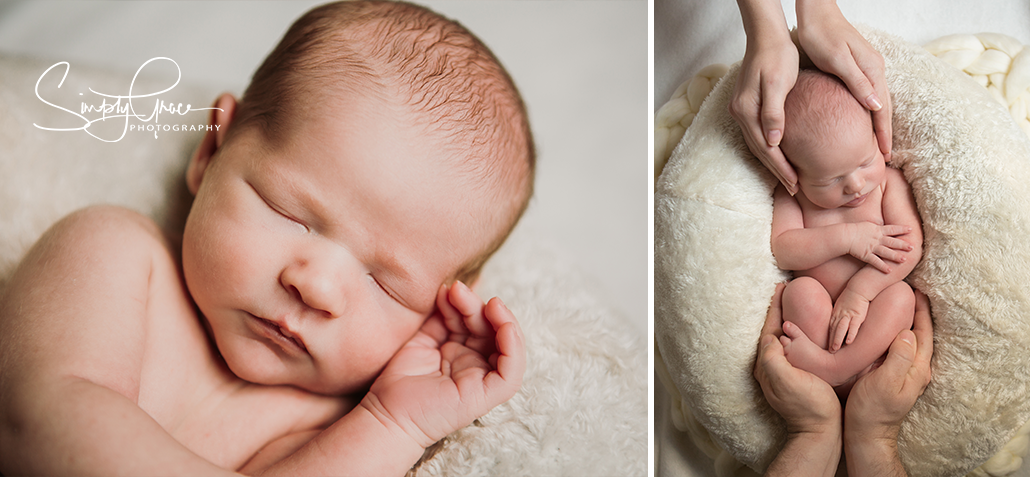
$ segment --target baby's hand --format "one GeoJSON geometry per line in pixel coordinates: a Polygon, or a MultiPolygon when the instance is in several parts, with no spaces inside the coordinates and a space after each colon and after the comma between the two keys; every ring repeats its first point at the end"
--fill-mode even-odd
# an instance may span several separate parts
{"type": "Polygon", "coordinates": [[[900,225],[880,225],[870,222],[859,222],[850,224],[852,238],[848,253],[853,256],[869,264],[884,273],[890,273],[891,269],[884,261],[885,260],[901,263],[905,261],[905,257],[898,251],[907,252],[913,249],[911,245],[897,237],[911,232],[911,227],[900,225]]]}
{"type": "Polygon", "coordinates": [[[852,344],[860,328],[866,317],[870,301],[856,292],[846,288],[838,297],[832,311],[830,321],[828,351],[833,352],[838,351],[843,344],[852,344]]]}
{"type": "Polygon", "coordinates": [[[437,297],[438,311],[429,318],[419,333],[397,353],[374,383],[362,403],[381,421],[397,425],[424,448],[465,426],[512,397],[520,387],[526,364],[524,339],[516,319],[497,297],[486,304],[464,284],[456,282],[450,287],[442,286],[437,297]]]}

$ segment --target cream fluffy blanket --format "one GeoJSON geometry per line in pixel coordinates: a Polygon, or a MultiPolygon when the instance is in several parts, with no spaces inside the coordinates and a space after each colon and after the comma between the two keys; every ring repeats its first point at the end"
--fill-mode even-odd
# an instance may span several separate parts
{"type": "MultiPolygon", "coordinates": [[[[930,297],[935,327],[934,379],[902,425],[899,446],[904,463],[912,475],[962,475],[993,456],[1030,418],[1030,233],[1030,141],[982,86],[920,48],[883,33],[863,30],[869,40],[884,55],[894,107],[894,165],[902,169],[913,188],[925,230],[924,257],[910,281],[930,297]]],[[[759,332],[776,282],[786,279],[788,274],[777,269],[769,245],[774,179],[750,154],[726,108],[736,76],[732,69],[712,92],[664,170],[655,194],[655,336],[672,381],[696,419],[722,448],[755,470],[764,470],[785,439],[782,420],[767,404],[751,374],[759,332]]]]}
{"type": "MultiPolygon", "coordinates": [[[[647,456],[647,385],[645,344],[632,338],[638,335],[625,319],[600,303],[585,280],[552,247],[535,241],[532,230],[518,229],[483,271],[480,293],[487,296],[502,296],[521,322],[527,341],[528,366],[522,389],[510,400],[465,429],[459,430],[431,448],[410,474],[415,476],[484,475],[645,475],[647,456]]],[[[94,203],[117,203],[153,217],[167,232],[180,234],[190,202],[183,177],[186,161],[200,137],[199,133],[161,132],[156,139],[152,133],[130,133],[119,142],[105,143],[82,132],[43,131],[33,126],[74,127],[81,125],[72,115],[45,105],[33,95],[34,83],[51,63],[0,56],[0,195],[0,288],[26,251],[52,223],[73,210],[94,203]]],[[[60,73],[47,78],[44,97],[50,102],[74,109],[80,104],[79,91],[125,92],[132,77],[74,65],[63,87],[56,89],[60,73]]],[[[206,106],[216,92],[180,85],[163,100],[206,106]]],[[[168,82],[142,78],[137,91],[160,91],[168,82]]],[[[205,123],[207,113],[190,113],[171,123],[205,123]]],[[[141,112],[148,115],[153,106],[149,101],[141,112]]]]}

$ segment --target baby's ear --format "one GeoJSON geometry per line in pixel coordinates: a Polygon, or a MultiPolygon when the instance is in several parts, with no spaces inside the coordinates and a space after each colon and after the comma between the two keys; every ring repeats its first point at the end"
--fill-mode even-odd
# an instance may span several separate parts
{"type": "Polygon", "coordinates": [[[209,125],[211,129],[206,132],[204,138],[198,146],[190,160],[186,173],[187,186],[192,194],[196,195],[205,172],[213,156],[224,143],[225,136],[233,119],[237,102],[234,96],[228,93],[223,93],[214,103],[209,118],[209,125]]]}

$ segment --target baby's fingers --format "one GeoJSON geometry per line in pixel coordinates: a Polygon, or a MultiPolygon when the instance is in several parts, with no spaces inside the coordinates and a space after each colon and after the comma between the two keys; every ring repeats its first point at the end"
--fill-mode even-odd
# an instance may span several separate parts
{"type": "Polygon", "coordinates": [[[829,345],[829,351],[832,353],[840,349],[850,327],[851,319],[845,315],[837,321],[836,325],[831,329],[831,333],[829,345]]]}
{"type": "Polygon", "coordinates": [[[468,335],[468,331],[465,327],[464,322],[464,316],[455,307],[450,301],[449,296],[452,288],[445,285],[441,285],[437,298],[437,306],[444,319],[444,323],[448,332],[464,335],[468,335]]]}
{"type": "MultiPolygon", "coordinates": [[[[870,255],[866,261],[868,263],[878,270],[888,275],[891,271],[890,267],[881,259],[882,254],[879,249],[874,254],[870,255]]],[[[889,257],[883,257],[889,259],[889,257]]]]}
{"type": "Polygon", "coordinates": [[[874,253],[882,259],[892,261],[896,263],[904,263],[907,259],[903,252],[909,251],[902,246],[894,244],[896,246],[892,247],[887,245],[881,245],[875,249],[874,253]]]}
{"type": "Polygon", "coordinates": [[[886,225],[881,228],[884,235],[893,237],[894,236],[903,235],[908,233],[912,231],[911,227],[902,225],[886,225]]]}
{"type": "Polygon", "coordinates": [[[882,246],[895,250],[906,252],[913,250],[913,246],[904,240],[898,238],[890,237],[885,237],[881,242],[882,246]]]}
{"type": "Polygon", "coordinates": [[[464,284],[457,280],[451,287],[448,293],[448,301],[458,313],[463,316],[463,328],[467,329],[470,334],[475,337],[493,337],[495,330],[483,316],[484,305],[482,300],[464,284]]]}
{"type": "Polygon", "coordinates": [[[510,398],[521,384],[526,365],[526,356],[524,336],[517,320],[500,299],[495,297],[488,302],[484,309],[484,314],[496,332],[496,340],[497,354],[490,357],[491,364],[495,365],[496,375],[503,382],[489,382],[493,373],[487,376],[487,387],[499,386],[512,393],[503,399],[510,398]]]}
{"type": "Polygon", "coordinates": [[[853,343],[862,324],[865,318],[856,318],[851,320],[847,330],[847,337],[845,343],[849,344],[853,343]]]}

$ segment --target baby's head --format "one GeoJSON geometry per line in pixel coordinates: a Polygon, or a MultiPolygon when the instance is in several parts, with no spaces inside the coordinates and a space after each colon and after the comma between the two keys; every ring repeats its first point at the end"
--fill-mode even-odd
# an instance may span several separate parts
{"type": "Polygon", "coordinates": [[[854,207],[863,204],[868,194],[884,181],[885,163],[873,130],[870,112],[863,107],[837,77],[814,70],[801,70],[794,87],[785,100],[785,124],[781,150],[797,171],[800,191],[814,204],[823,208],[854,207]]]}
{"type": "Polygon", "coordinates": [[[223,126],[205,138],[187,170],[187,182],[195,197],[183,238],[183,270],[190,291],[230,369],[244,380],[265,384],[289,384],[327,394],[351,393],[371,383],[395,352],[415,334],[434,309],[439,286],[457,280],[472,283],[488,257],[501,245],[525,209],[533,189],[534,149],[524,105],[510,78],[487,48],[462,27],[420,7],[399,3],[347,2],[318,7],[297,20],[255,74],[239,105],[230,95],[221,97],[213,120],[223,126]]]}

